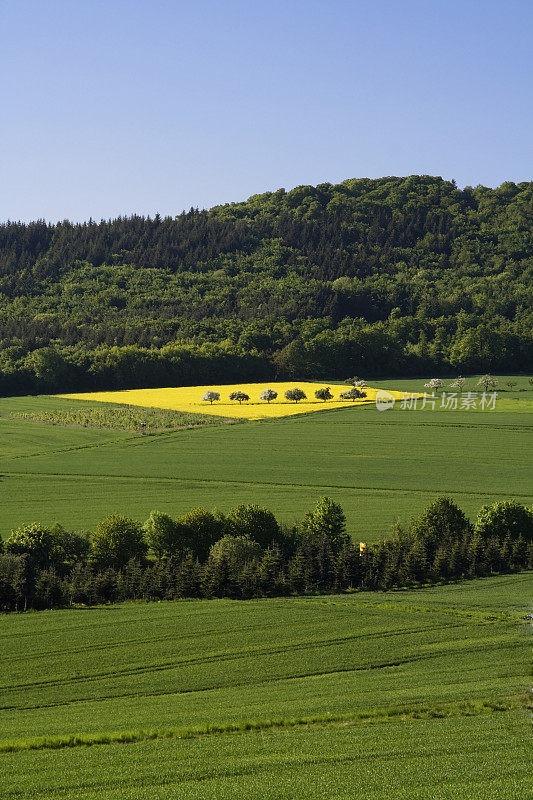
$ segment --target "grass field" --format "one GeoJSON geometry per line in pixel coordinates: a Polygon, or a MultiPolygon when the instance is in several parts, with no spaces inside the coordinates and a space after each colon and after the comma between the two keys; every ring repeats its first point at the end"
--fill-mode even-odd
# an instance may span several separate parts
{"type": "Polygon", "coordinates": [[[533,607],[531,573],[416,591],[249,601],[224,600],[124,605],[7,616],[2,623],[0,786],[2,798],[159,798],[302,798],[446,798],[522,800],[533,790],[528,761],[531,746],[530,725],[523,707],[530,682],[531,641],[523,618],[533,607]]]}
{"type": "MultiPolygon", "coordinates": [[[[210,425],[143,436],[138,431],[56,425],[10,417],[14,414],[60,413],[80,408],[79,402],[43,397],[0,399],[0,430],[2,453],[0,481],[1,518],[0,531],[4,537],[17,525],[36,520],[88,530],[109,513],[120,512],[144,521],[153,508],[177,515],[199,505],[225,510],[241,502],[257,502],[270,508],[282,519],[293,521],[314,505],[319,495],[328,494],[344,506],[352,536],[372,541],[388,533],[395,518],[406,519],[422,510],[437,494],[448,493],[472,516],[485,503],[509,497],[530,505],[533,501],[531,466],[533,416],[526,412],[533,400],[533,391],[526,377],[518,377],[516,391],[502,393],[509,409],[492,411],[407,411],[397,404],[393,411],[380,412],[374,407],[346,407],[328,412],[232,425],[210,425]]],[[[424,381],[394,382],[400,391],[419,391],[424,381]]],[[[99,407],[98,402],[81,406],[99,407]]]]}

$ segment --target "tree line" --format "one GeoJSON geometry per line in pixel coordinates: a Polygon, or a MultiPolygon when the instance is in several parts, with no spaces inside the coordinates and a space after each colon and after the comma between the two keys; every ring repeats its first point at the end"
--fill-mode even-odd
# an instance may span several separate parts
{"type": "MultiPolygon", "coordinates": [[[[363,399],[367,397],[367,393],[361,388],[354,385],[349,389],[344,391],[339,394],[339,398],[345,400],[350,400],[363,399]]],[[[296,404],[302,400],[306,400],[307,396],[301,388],[297,387],[287,389],[284,393],[285,399],[296,404]]],[[[314,392],[315,398],[323,402],[334,399],[334,397],[329,387],[321,387],[314,392]]],[[[250,396],[241,390],[237,390],[229,393],[229,399],[240,404],[250,401],[250,396]]],[[[270,388],[266,388],[259,396],[259,400],[269,403],[278,398],[278,392],[270,388]]],[[[211,406],[213,402],[220,401],[221,397],[220,392],[213,390],[207,390],[202,398],[202,402],[209,402],[211,406]]],[[[358,384],[366,386],[366,382],[362,380],[358,384]]]]}
{"type": "Polygon", "coordinates": [[[460,189],[452,182],[427,175],[404,178],[361,179],[271,192],[206,211],[191,210],[172,218],[134,216],[84,223],[8,222],[0,225],[0,392],[13,393],[227,382],[299,378],[340,378],[352,372],[368,376],[531,371],[533,360],[533,182],[460,189]]]}
{"type": "Polygon", "coordinates": [[[78,534],[58,525],[47,527],[36,523],[20,527],[8,537],[0,553],[0,610],[16,611],[134,600],[228,597],[235,599],[362,590],[389,590],[533,568],[533,510],[511,500],[482,507],[473,525],[451,498],[439,497],[407,526],[396,524],[390,537],[375,544],[354,543],[347,532],[345,515],[340,505],[325,496],[296,525],[280,525],[271,511],[254,504],[240,505],[226,513],[197,508],[177,519],[154,510],[143,525],[122,515],[111,515],[98,524],[92,535],[78,534]]]}

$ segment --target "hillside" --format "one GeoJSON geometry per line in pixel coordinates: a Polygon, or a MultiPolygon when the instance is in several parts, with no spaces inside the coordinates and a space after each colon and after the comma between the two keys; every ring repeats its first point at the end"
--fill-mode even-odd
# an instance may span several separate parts
{"type": "Polygon", "coordinates": [[[134,217],[80,224],[6,223],[0,226],[0,389],[5,393],[186,384],[293,377],[342,378],[354,373],[369,378],[387,375],[487,371],[532,371],[533,356],[533,183],[505,183],[495,189],[482,187],[458,189],[453,182],[430,176],[354,180],[271,192],[206,211],[191,210],[174,218],[134,217]]]}

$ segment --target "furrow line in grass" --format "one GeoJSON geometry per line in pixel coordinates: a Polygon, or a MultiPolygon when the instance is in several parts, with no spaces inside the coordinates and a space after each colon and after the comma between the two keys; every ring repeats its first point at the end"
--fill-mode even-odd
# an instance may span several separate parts
{"type": "Polygon", "coordinates": [[[499,612],[475,610],[476,609],[466,610],[450,607],[421,606],[410,604],[406,604],[399,601],[360,601],[359,607],[364,608],[373,608],[387,610],[400,610],[406,613],[432,613],[458,617],[462,619],[474,620],[478,622],[484,622],[488,623],[499,622],[507,622],[520,619],[524,615],[519,612],[499,612]]]}
{"type": "Polygon", "coordinates": [[[16,460],[45,456],[49,456],[72,452],[96,449],[103,446],[121,444],[136,438],[140,438],[139,434],[126,435],[116,439],[107,439],[101,442],[90,444],[79,445],[33,453],[12,454],[7,457],[8,460],[16,460]]]}
{"type": "Polygon", "coordinates": [[[65,736],[40,737],[0,741],[0,753],[12,753],[33,750],[54,750],[86,746],[117,744],[131,744],[150,740],[191,739],[206,736],[307,727],[315,725],[353,725],[376,722],[425,720],[439,718],[462,717],[512,711],[526,707],[526,698],[521,695],[512,695],[496,701],[468,701],[439,704],[421,704],[367,709],[347,714],[331,714],[285,718],[247,720],[223,724],[205,724],[196,726],[130,730],[88,734],[76,734],[65,736]]]}
{"type": "MultiPolygon", "coordinates": [[[[466,422],[449,422],[442,419],[431,422],[417,420],[413,421],[412,415],[410,415],[410,422],[405,422],[394,419],[389,416],[384,420],[383,416],[374,419],[340,420],[335,422],[336,425],[354,426],[353,425],[369,427],[386,425],[392,427],[411,427],[452,428],[462,428],[486,430],[510,430],[519,432],[526,431],[533,431],[533,423],[525,421],[529,418],[524,415],[524,421],[514,421],[508,424],[498,422],[492,423],[466,422]]],[[[304,423],[305,419],[300,415],[296,417],[284,417],[261,420],[253,420],[261,423],[265,422],[300,423],[304,423]]],[[[327,417],[323,416],[318,421],[318,415],[313,422],[327,424],[327,417]]],[[[343,408],[328,409],[330,413],[341,412],[346,409],[343,408]]],[[[359,409],[372,408],[374,404],[358,405],[359,409]]],[[[526,414],[531,412],[505,411],[501,414],[517,413],[526,414]]],[[[449,412],[438,412],[444,414],[449,412]]]]}
{"type": "MultiPolygon", "coordinates": [[[[358,600],[357,608],[372,608],[411,613],[433,613],[490,623],[521,620],[523,616],[520,610],[508,611],[484,611],[476,608],[466,609],[444,606],[420,606],[394,600],[358,600]]],[[[345,611],[346,615],[353,616],[353,609],[351,605],[353,594],[347,593],[342,595],[311,594],[298,596],[298,601],[305,604],[312,603],[337,606],[345,611]]],[[[173,633],[162,637],[158,636],[141,639],[135,638],[124,640],[113,645],[105,644],[63,650],[62,653],[74,653],[114,646],[118,647],[125,643],[144,643],[174,639],[178,642],[189,639],[197,639],[199,633],[195,632],[190,634],[177,636],[173,633]]],[[[107,623],[100,620],[92,625],[85,624],[67,626],[69,635],[75,630],[87,631],[90,627],[100,631],[106,627],[116,628],[116,620],[107,623]]],[[[257,629],[256,623],[250,625],[232,626],[226,630],[234,633],[257,629]]],[[[258,604],[266,603],[271,604],[277,599],[282,600],[284,598],[258,598],[246,602],[258,604]]],[[[201,635],[206,636],[215,632],[218,634],[226,632],[218,626],[215,630],[202,628],[201,635]]],[[[72,610],[80,611],[104,609],[110,609],[105,605],[88,609],[84,606],[75,606],[72,610]]],[[[17,638],[34,638],[36,631],[32,630],[25,634],[18,631],[17,638]]],[[[388,590],[389,597],[402,596],[406,590],[388,590]]],[[[464,586],[464,580],[449,581],[449,586],[464,586]]],[[[267,624],[263,622],[261,628],[277,628],[278,622],[267,624]]],[[[4,639],[11,640],[13,633],[0,634],[0,641],[4,639]]],[[[39,651],[38,656],[53,655],[54,651],[39,651]]],[[[502,583],[508,584],[514,582],[518,576],[514,575],[502,583]]],[[[531,571],[524,571],[521,575],[525,580],[531,575],[531,571]]],[[[25,661],[29,655],[22,653],[19,659],[25,661]]],[[[170,603],[180,602],[190,603],[185,597],[182,601],[166,601],[170,603]]],[[[62,628],[56,628],[53,633],[61,632],[62,628]]],[[[11,658],[11,664],[18,658],[11,658]]],[[[146,601],[138,601],[144,605],[146,601]]],[[[478,579],[482,583],[484,579],[478,579]]]]}
{"type": "MultiPolygon", "coordinates": [[[[350,634],[332,639],[313,640],[296,643],[288,643],[283,646],[272,646],[214,653],[199,657],[191,657],[146,665],[142,664],[137,666],[85,675],[67,676],[28,683],[6,684],[0,686],[3,691],[39,688],[47,688],[98,681],[104,678],[121,678],[171,670],[184,667],[227,662],[264,656],[277,656],[307,650],[335,646],[361,639],[370,640],[385,638],[389,641],[393,637],[421,634],[433,629],[433,624],[429,624],[419,628],[399,628],[392,632],[380,631],[371,634],[365,633],[350,634]]],[[[452,649],[448,646],[441,647],[439,642],[435,642],[436,650],[432,652],[426,651],[422,654],[405,658],[405,663],[447,654],[452,649]]],[[[489,639],[475,640],[475,650],[483,649],[493,643],[494,636],[489,639]]],[[[363,670],[380,668],[381,662],[346,668],[350,670],[363,670]]],[[[448,630],[463,627],[460,623],[450,622],[442,625],[448,630]]],[[[460,641],[466,644],[466,649],[474,649],[471,640],[466,641],[453,639],[452,642],[460,641]]],[[[510,634],[507,629],[500,634],[510,634]]]]}
{"type": "MultiPolygon", "coordinates": [[[[96,653],[102,651],[107,652],[112,649],[120,649],[125,646],[132,645],[137,646],[141,645],[174,641],[177,645],[190,640],[198,642],[199,638],[207,638],[215,634],[220,637],[226,634],[234,635],[257,631],[257,624],[242,626],[232,626],[228,628],[219,627],[211,629],[204,629],[188,634],[169,633],[142,638],[138,637],[121,639],[115,638],[112,642],[104,641],[98,644],[75,647],[65,647],[61,649],[61,657],[81,654],[96,653]]],[[[57,655],[57,649],[36,651],[34,646],[31,653],[23,652],[9,657],[9,664],[20,662],[27,664],[32,658],[40,660],[45,657],[53,657],[57,655]]],[[[279,629],[279,622],[267,624],[262,623],[260,630],[279,629]]],[[[13,634],[0,635],[0,641],[3,639],[12,640],[13,634]]],[[[36,636],[34,631],[25,635],[32,639],[36,636]]],[[[68,631],[70,635],[75,628],[69,626],[68,631]]],[[[101,632],[102,626],[97,624],[96,628],[101,632]]],[[[110,623],[110,626],[116,627],[116,623],[110,623]]],[[[17,633],[17,642],[21,636],[17,633]]],[[[85,630],[88,627],[78,626],[85,630]]]]}
{"type": "MultiPolygon", "coordinates": [[[[284,489],[300,488],[318,490],[327,489],[349,491],[365,491],[387,493],[391,492],[398,493],[429,495],[450,493],[470,497],[498,496],[523,498],[533,496],[523,492],[500,491],[495,489],[488,492],[458,489],[452,487],[420,489],[411,487],[391,487],[386,485],[376,486],[335,484],[288,483],[268,481],[248,481],[235,479],[231,480],[220,478],[213,479],[193,477],[189,478],[180,478],[167,476],[119,475],[111,473],[85,473],[35,472],[31,471],[23,472],[2,470],[0,477],[13,477],[60,478],[78,481],[89,479],[108,479],[134,481],[145,483],[200,484],[210,485],[215,484],[235,486],[273,487],[284,489]]],[[[15,456],[12,458],[23,458],[26,456],[15,456]]]]}
{"type": "MultiPolygon", "coordinates": [[[[83,676],[78,675],[59,679],[52,679],[35,682],[0,685],[1,689],[5,690],[52,687],[64,685],[72,682],[93,681],[108,677],[124,677],[146,673],[166,670],[180,667],[214,663],[261,656],[280,655],[310,649],[329,647],[339,645],[359,639],[372,640],[379,638],[386,638],[388,642],[392,637],[398,637],[423,633],[433,629],[433,625],[429,621],[427,624],[416,628],[398,628],[393,631],[384,629],[370,633],[366,632],[349,634],[343,636],[324,639],[312,639],[275,646],[266,646],[230,651],[215,652],[201,656],[193,656],[147,665],[142,665],[120,669],[115,668],[111,671],[106,671],[83,676]]],[[[450,622],[446,628],[461,627],[459,623],[455,624],[450,622]]],[[[361,665],[360,669],[368,668],[361,665]]]]}
{"type": "MultiPolygon", "coordinates": [[[[147,693],[133,693],[129,692],[106,695],[101,694],[93,697],[77,697],[72,699],[32,705],[4,705],[0,708],[0,712],[17,711],[34,711],[49,708],[65,707],[84,703],[101,702],[137,698],[145,698],[167,696],[181,696],[192,695],[251,686],[257,687],[266,685],[311,679],[331,677],[351,673],[365,673],[407,666],[421,662],[428,662],[432,659],[458,652],[445,648],[434,652],[426,652],[402,658],[397,658],[389,662],[382,662],[364,665],[349,666],[326,670],[320,670],[272,676],[261,679],[252,678],[244,681],[220,683],[209,686],[171,690],[152,691],[147,693]]],[[[490,646],[474,649],[493,651],[490,646]]],[[[522,649],[522,642],[517,642],[513,646],[522,649]]],[[[93,679],[83,679],[84,682],[89,682],[93,679]]],[[[466,652],[473,651],[471,645],[466,652]]],[[[56,686],[65,685],[59,682],[56,686]]]]}
{"type": "Polygon", "coordinates": [[[244,681],[188,689],[152,691],[148,693],[125,693],[106,695],[99,695],[95,697],[84,697],[49,703],[26,705],[0,706],[0,712],[17,711],[35,711],[50,708],[64,707],[83,703],[100,702],[138,698],[175,697],[234,689],[250,686],[258,687],[264,685],[324,677],[330,677],[352,672],[370,672],[378,670],[400,667],[419,660],[419,658],[402,660],[398,659],[393,662],[386,662],[367,666],[341,667],[327,671],[305,672],[287,675],[278,675],[274,677],[259,679],[254,678],[244,681]]]}

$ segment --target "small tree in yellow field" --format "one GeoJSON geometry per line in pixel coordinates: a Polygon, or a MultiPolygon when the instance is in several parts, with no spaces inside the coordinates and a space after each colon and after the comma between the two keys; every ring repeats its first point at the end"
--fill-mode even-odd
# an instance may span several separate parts
{"type": "Polygon", "coordinates": [[[212,405],[213,401],[219,401],[220,399],[220,393],[215,391],[209,390],[204,394],[203,398],[202,396],[202,401],[208,402],[212,405]]]}
{"type": "Polygon", "coordinates": [[[324,401],[324,402],[328,400],[333,399],[333,395],[332,395],[329,387],[324,387],[326,388],[321,388],[315,391],[315,395],[316,399],[324,401]]]}
{"type": "Polygon", "coordinates": [[[238,401],[239,405],[244,401],[249,401],[249,395],[239,390],[234,392],[233,392],[229,395],[229,399],[234,401],[238,401]]]}
{"type": "Polygon", "coordinates": [[[268,388],[263,391],[260,395],[259,399],[268,403],[277,398],[278,394],[274,389],[268,388]]]}
{"type": "Polygon", "coordinates": [[[301,400],[306,399],[306,394],[301,388],[295,387],[296,388],[288,389],[285,393],[285,398],[290,401],[296,402],[297,403],[301,400]]]}

